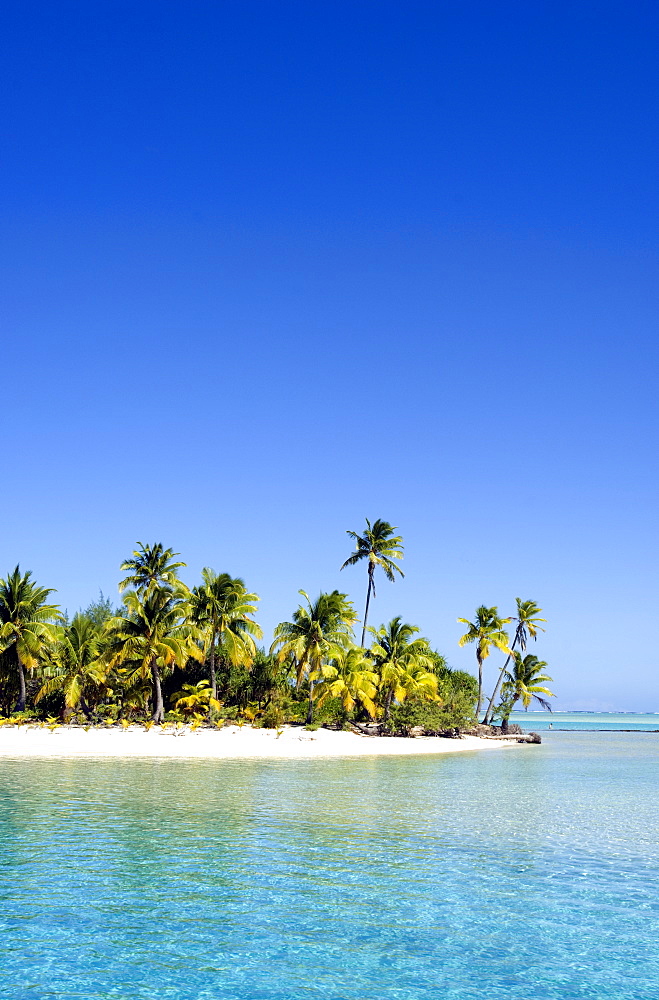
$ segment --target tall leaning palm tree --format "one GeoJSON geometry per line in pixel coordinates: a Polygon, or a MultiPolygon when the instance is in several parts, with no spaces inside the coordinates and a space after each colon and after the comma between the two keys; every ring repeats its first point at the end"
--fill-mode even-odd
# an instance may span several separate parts
{"type": "Polygon", "coordinates": [[[553,679],[542,671],[548,666],[545,661],[538,660],[536,656],[529,654],[522,658],[521,652],[515,651],[513,655],[513,669],[506,671],[505,680],[502,691],[502,705],[499,710],[502,717],[502,731],[507,733],[509,717],[517,701],[521,700],[526,711],[533,700],[537,701],[544,709],[551,712],[551,705],[543,695],[554,697],[553,693],[545,685],[553,679]]]}
{"type": "Polygon", "coordinates": [[[374,575],[376,566],[380,566],[389,582],[395,582],[395,572],[404,577],[403,571],[394,562],[403,558],[403,538],[394,534],[398,529],[387,522],[379,519],[372,524],[366,519],[366,529],[361,535],[352,531],[345,532],[356,541],[356,551],[341,565],[341,570],[350,565],[354,565],[366,559],[368,564],[368,583],[361,641],[362,648],[364,646],[370,599],[376,596],[374,575]]]}
{"type": "Polygon", "coordinates": [[[497,607],[480,606],[476,610],[474,621],[459,617],[458,622],[468,626],[468,630],[459,640],[459,645],[463,646],[470,643],[475,643],[478,668],[478,695],[476,713],[477,718],[480,714],[482,694],[483,662],[490,654],[492,645],[510,656],[510,650],[508,646],[509,638],[504,626],[512,620],[508,618],[500,618],[497,607]]]}
{"type": "Polygon", "coordinates": [[[0,581],[0,650],[5,651],[12,665],[17,678],[19,692],[14,711],[24,711],[26,702],[25,669],[33,670],[43,658],[48,646],[55,641],[55,622],[62,618],[58,606],[47,603],[48,596],[56,591],[52,589],[40,587],[31,579],[31,571],[21,574],[18,564],[12,573],[0,581]]]}
{"type": "Polygon", "coordinates": [[[276,652],[281,663],[290,656],[295,662],[297,675],[296,680],[298,690],[306,674],[309,682],[309,703],[306,724],[313,722],[314,683],[322,676],[322,663],[338,655],[340,651],[352,638],[352,627],[357,619],[351,603],[346,595],[335,591],[322,594],[312,603],[305,591],[298,591],[305,599],[307,605],[300,605],[293,615],[293,620],[281,623],[276,627],[271,652],[276,652]]]}
{"type": "Polygon", "coordinates": [[[178,580],[178,570],[186,565],[184,562],[177,562],[173,561],[178,554],[170,548],[165,549],[161,542],[153,545],[144,545],[138,542],[138,549],[134,550],[132,558],[124,561],[119,568],[129,574],[118,586],[121,593],[129,587],[144,595],[150,592],[157,587],[163,587],[171,589],[180,584],[178,580]]]}
{"type": "Polygon", "coordinates": [[[483,724],[490,724],[495,700],[507,669],[513,652],[518,646],[522,653],[526,651],[529,636],[536,641],[538,631],[545,631],[538,623],[547,621],[539,616],[542,610],[533,600],[523,601],[516,597],[517,615],[511,619],[517,622],[513,639],[510,647],[511,651],[503,665],[483,719],[483,724]]]}
{"type": "Polygon", "coordinates": [[[434,671],[435,660],[427,639],[414,637],[419,631],[418,627],[402,622],[399,616],[377,629],[369,628],[374,638],[374,643],[369,651],[378,675],[378,686],[384,721],[388,721],[393,702],[401,702],[410,695],[415,695],[431,700],[437,700],[437,677],[434,671]]]}
{"type": "Polygon", "coordinates": [[[107,624],[107,644],[103,659],[109,667],[124,666],[127,670],[127,681],[150,679],[152,690],[152,720],[159,724],[165,719],[161,683],[163,671],[177,667],[184,668],[189,658],[199,661],[203,660],[200,630],[189,621],[188,590],[177,586],[172,590],[156,587],[142,595],[135,591],[128,591],[124,595],[126,614],[109,620],[107,624]]]}
{"type": "Polygon", "coordinates": [[[213,699],[217,699],[216,671],[215,666],[218,643],[233,666],[251,666],[256,650],[254,639],[262,637],[262,629],[250,616],[255,614],[258,595],[247,592],[244,582],[238,578],[233,578],[227,573],[216,574],[212,569],[204,568],[202,572],[203,585],[193,588],[191,602],[191,615],[194,622],[202,628],[205,634],[209,660],[210,683],[213,699]]]}

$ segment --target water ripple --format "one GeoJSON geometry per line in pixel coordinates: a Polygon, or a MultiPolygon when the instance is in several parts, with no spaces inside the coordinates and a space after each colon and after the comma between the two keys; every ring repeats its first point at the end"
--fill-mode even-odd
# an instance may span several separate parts
{"type": "Polygon", "coordinates": [[[0,997],[255,1000],[364,1000],[368,995],[388,1000],[488,1000],[505,994],[509,1000],[656,999],[659,976],[659,824],[654,743],[632,734],[554,734],[538,749],[441,757],[303,761],[4,761],[0,781],[0,997]]]}

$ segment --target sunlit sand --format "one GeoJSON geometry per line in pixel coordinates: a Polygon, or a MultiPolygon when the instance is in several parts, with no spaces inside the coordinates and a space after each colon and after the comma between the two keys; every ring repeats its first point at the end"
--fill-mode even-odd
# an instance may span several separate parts
{"type": "Polygon", "coordinates": [[[298,758],[436,754],[495,749],[517,745],[515,740],[491,740],[470,736],[454,739],[435,737],[373,737],[324,729],[311,731],[298,727],[285,727],[281,730],[257,729],[247,726],[228,726],[220,730],[154,727],[147,731],[141,726],[131,726],[124,730],[116,728],[85,728],[60,726],[51,730],[46,727],[24,725],[19,727],[7,726],[0,727],[0,757],[147,757],[221,759],[234,758],[298,758]]]}

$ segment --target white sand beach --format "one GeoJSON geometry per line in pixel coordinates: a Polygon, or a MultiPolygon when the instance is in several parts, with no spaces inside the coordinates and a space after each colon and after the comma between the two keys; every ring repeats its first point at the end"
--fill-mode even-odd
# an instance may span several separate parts
{"type": "Polygon", "coordinates": [[[515,740],[496,740],[470,736],[454,739],[435,737],[405,738],[401,737],[381,738],[321,729],[309,731],[299,727],[285,727],[280,731],[242,726],[227,726],[220,730],[200,729],[195,731],[183,726],[176,730],[170,726],[163,729],[154,727],[147,732],[143,726],[130,726],[124,730],[116,728],[89,728],[59,726],[52,730],[36,725],[6,726],[0,727],[0,757],[80,757],[113,758],[137,757],[222,759],[253,758],[313,758],[426,754],[436,754],[495,749],[517,745],[515,740]]]}

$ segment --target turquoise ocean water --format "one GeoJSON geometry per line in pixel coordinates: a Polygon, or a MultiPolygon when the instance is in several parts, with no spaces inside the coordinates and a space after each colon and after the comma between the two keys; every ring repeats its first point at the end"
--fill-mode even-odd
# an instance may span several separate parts
{"type": "Polygon", "coordinates": [[[549,732],[542,744],[444,756],[297,761],[0,760],[0,996],[14,998],[158,998],[231,1000],[313,1000],[317,998],[399,1000],[537,1000],[587,998],[657,1000],[659,976],[659,809],[657,803],[658,733],[549,732]]]}
{"type": "Polygon", "coordinates": [[[511,714],[511,721],[520,724],[525,731],[545,732],[551,728],[557,730],[582,731],[659,731],[659,713],[630,713],[560,712],[522,712],[511,714]]]}

